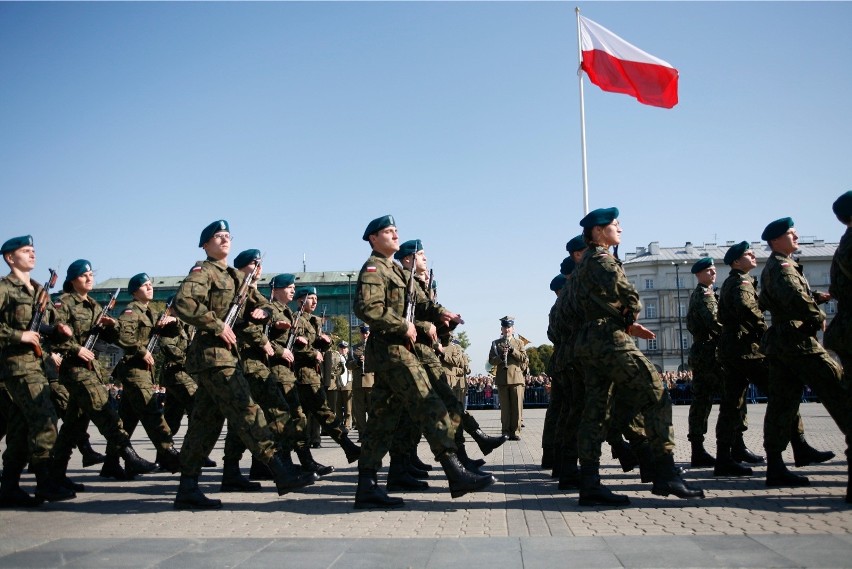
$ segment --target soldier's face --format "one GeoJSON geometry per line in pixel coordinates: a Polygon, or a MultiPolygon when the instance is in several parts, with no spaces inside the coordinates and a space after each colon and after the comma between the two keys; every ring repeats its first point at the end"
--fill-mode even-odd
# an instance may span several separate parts
{"type": "Polygon", "coordinates": [[[582,250],[571,253],[571,256],[575,263],[578,264],[580,263],[586,250],[587,249],[582,249],[582,250]]]}
{"type": "Polygon", "coordinates": [[[71,283],[76,292],[81,293],[86,293],[92,290],[94,282],[93,271],[87,271],[71,281],[71,283]]]}
{"type": "Polygon", "coordinates": [[[614,246],[620,244],[622,230],[619,222],[617,219],[605,226],[599,226],[598,239],[600,244],[606,246],[614,246]]]}
{"type": "Polygon", "coordinates": [[[773,240],[770,247],[775,251],[788,255],[793,253],[798,250],[798,236],[795,228],[790,228],[785,234],[773,240]]]}
{"type": "Polygon", "coordinates": [[[25,246],[6,254],[7,263],[12,267],[26,272],[32,270],[35,266],[36,258],[34,246],[25,246]]]}
{"type": "Polygon", "coordinates": [[[148,281],[142,285],[133,294],[134,298],[141,301],[151,301],[153,298],[154,289],[151,281],[148,281]]]}
{"type": "Polygon", "coordinates": [[[216,260],[222,260],[228,257],[232,240],[231,234],[228,232],[222,231],[215,234],[204,244],[203,248],[208,256],[216,260]]]}
{"type": "Polygon", "coordinates": [[[399,240],[397,230],[395,226],[389,226],[369,236],[370,243],[374,250],[384,255],[389,256],[399,250],[399,240]]]}
{"type": "Polygon", "coordinates": [[[425,272],[428,267],[428,260],[424,250],[422,250],[417,252],[414,256],[415,260],[415,268],[416,272],[421,273],[425,272]]]}
{"type": "Polygon", "coordinates": [[[277,289],[276,288],[273,294],[275,299],[281,302],[288,303],[293,300],[295,293],[295,284],[291,284],[286,287],[277,289]]]}
{"type": "Polygon", "coordinates": [[[747,250],[743,255],[732,264],[732,268],[740,270],[747,273],[753,269],[757,266],[757,262],[755,254],[752,250],[747,250]]]}
{"type": "Polygon", "coordinates": [[[709,286],[715,283],[717,274],[715,266],[712,266],[696,274],[698,282],[705,286],[709,286]]]}
{"type": "Polygon", "coordinates": [[[309,313],[313,313],[316,308],[317,304],[317,296],[310,294],[303,298],[302,303],[302,307],[305,312],[309,313]]]}

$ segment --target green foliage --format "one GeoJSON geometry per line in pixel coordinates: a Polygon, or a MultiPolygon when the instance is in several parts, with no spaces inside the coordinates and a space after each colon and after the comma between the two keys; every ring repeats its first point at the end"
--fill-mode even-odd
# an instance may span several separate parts
{"type": "Polygon", "coordinates": [[[529,373],[532,375],[537,375],[546,373],[548,365],[553,353],[553,346],[549,344],[544,344],[537,347],[530,347],[526,350],[529,360],[529,373]]]}
{"type": "Polygon", "coordinates": [[[466,352],[469,347],[471,343],[466,331],[461,331],[463,332],[458,333],[456,337],[462,349],[466,352]]]}
{"type": "MultiPolygon", "coordinates": [[[[350,329],[348,325],[348,318],[343,315],[337,315],[335,316],[327,317],[326,329],[332,338],[335,346],[340,340],[350,341],[350,329]]],[[[361,337],[360,336],[357,329],[353,327],[351,336],[354,342],[361,337]]]]}

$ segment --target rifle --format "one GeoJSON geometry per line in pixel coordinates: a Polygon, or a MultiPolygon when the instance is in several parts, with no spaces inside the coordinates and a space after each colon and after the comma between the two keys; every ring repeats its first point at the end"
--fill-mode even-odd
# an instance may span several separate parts
{"type": "MultiPolygon", "coordinates": [[[[115,290],[108,303],[103,308],[96,320],[83,347],[92,352],[102,329],[101,324],[103,320],[108,314],[108,312],[114,308],[120,291],[120,287],[115,290]]],[[[92,363],[88,362],[89,369],[92,369],[92,363]]]]}
{"type": "Polygon", "coordinates": [[[174,302],[175,298],[174,296],[166,306],[163,312],[158,319],[152,332],[147,347],[147,352],[153,355],[158,348],[162,332],[162,326],[164,325],[164,321],[168,314],[174,302]]]}
{"type": "Polygon", "coordinates": [[[247,299],[249,289],[254,280],[259,276],[259,272],[262,264],[262,257],[261,260],[257,261],[254,268],[251,273],[247,275],[234,297],[224,319],[224,323],[228,326],[232,328],[245,303],[247,299]]]}
{"type": "Polygon", "coordinates": [[[430,293],[431,301],[437,301],[437,286],[434,280],[433,270],[434,269],[430,268],[429,273],[428,285],[428,289],[430,293]]]}
{"type": "MultiPolygon", "coordinates": [[[[415,321],[416,293],[414,276],[415,278],[415,266],[413,261],[412,264],[406,289],[405,320],[413,325],[415,321]]],[[[409,342],[408,347],[409,351],[414,351],[414,342],[409,342]]]]}
{"type": "MultiPolygon", "coordinates": [[[[293,324],[290,331],[290,334],[287,341],[286,347],[292,354],[296,338],[296,332],[298,323],[304,311],[304,305],[305,301],[303,301],[294,317],[293,324]]],[[[293,369],[295,362],[295,357],[293,363],[287,362],[287,366],[291,369],[293,369]]]]}
{"type": "MultiPolygon", "coordinates": [[[[57,278],[57,273],[53,269],[49,269],[50,276],[37,296],[35,303],[35,307],[28,330],[30,331],[39,332],[50,296],[49,291],[55,285],[57,278]]],[[[33,344],[33,351],[37,357],[41,357],[43,352],[39,344],[33,344]]]]}

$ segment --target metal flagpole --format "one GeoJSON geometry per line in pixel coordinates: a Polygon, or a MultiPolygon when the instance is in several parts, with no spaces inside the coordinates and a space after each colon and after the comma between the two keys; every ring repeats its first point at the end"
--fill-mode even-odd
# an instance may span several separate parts
{"type": "Polygon", "coordinates": [[[588,191],[587,160],[586,147],[585,123],[584,102],[583,76],[582,65],[582,47],[580,17],[580,11],[579,7],[575,7],[577,23],[578,53],[578,72],[579,90],[580,112],[580,127],[581,149],[582,173],[583,197],[583,209],[584,215],[589,214],[588,191]]]}

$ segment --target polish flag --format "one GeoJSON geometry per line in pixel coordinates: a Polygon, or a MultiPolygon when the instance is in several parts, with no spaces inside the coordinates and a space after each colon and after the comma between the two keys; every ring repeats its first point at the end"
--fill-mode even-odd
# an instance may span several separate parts
{"type": "Polygon", "coordinates": [[[677,103],[678,71],[668,63],[639,49],[598,24],[580,15],[580,27],[582,59],[582,68],[588,75],[591,82],[605,91],[626,94],[634,97],[643,104],[672,109],[677,103]]]}

